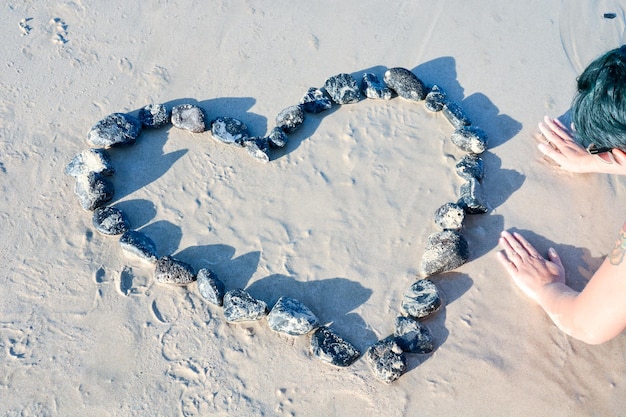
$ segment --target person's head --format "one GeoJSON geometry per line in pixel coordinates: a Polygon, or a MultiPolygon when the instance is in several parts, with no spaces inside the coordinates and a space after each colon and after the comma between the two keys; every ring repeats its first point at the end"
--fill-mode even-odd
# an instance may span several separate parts
{"type": "Polygon", "coordinates": [[[578,91],[573,101],[571,112],[572,120],[574,127],[576,140],[584,147],[609,148],[617,148],[626,151],[626,44],[620,48],[609,51],[592,62],[584,71],[578,79],[577,84],[578,91]]]}

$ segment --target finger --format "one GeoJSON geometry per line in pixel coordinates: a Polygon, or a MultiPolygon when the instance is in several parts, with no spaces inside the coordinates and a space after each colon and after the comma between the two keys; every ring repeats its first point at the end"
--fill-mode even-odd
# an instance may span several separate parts
{"type": "Polygon", "coordinates": [[[514,233],[514,235],[519,243],[519,244],[523,246],[527,253],[532,257],[534,257],[544,259],[530,242],[527,241],[523,236],[518,233],[514,233]]]}
{"type": "Polygon", "coordinates": [[[555,162],[560,166],[564,163],[566,159],[563,155],[561,151],[555,148],[550,144],[540,143],[537,147],[539,151],[551,160],[555,162]]]}
{"type": "Polygon", "coordinates": [[[514,262],[511,261],[503,251],[498,251],[496,255],[498,259],[508,273],[512,274],[518,271],[517,267],[514,262]]]}
{"type": "Polygon", "coordinates": [[[559,255],[558,254],[554,248],[550,248],[548,252],[548,259],[552,262],[559,266],[561,268],[563,268],[563,265],[559,255]]]}
{"type": "Polygon", "coordinates": [[[499,240],[499,243],[503,250],[509,260],[514,256],[518,256],[515,250],[511,245],[509,242],[508,237],[509,236],[507,232],[502,232],[502,234],[499,240]]]}
{"type": "Polygon", "coordinates": [[[564,139],[570,139],[570,135],[568,131],[558,119],[552,119],[546,116],[545,115],[544,120],[544,121],[549,128],[556,134],[560,137],[564,139]]]}
{"type": "Polygon", "coordinates": [[[565,139],[552,129],[552,127],[544,123],[538,123],[538,127],[543,136],[556,147],[563,147],[568,143],[565,139]]]}
{"type": "Polygon", "coordinates": [[[612,152],[613,156],[617,164],[624,166],[626,166],[626,152],[625,152],[620,149],[616,148],[612,150],[612,152]]]}
{"type": "Polygon", "coordinates": [[[526,249],[522,246],[514,235],[508,232],[502,232],[500,241],[501,245],[506,252],[510,259],[515,260],[528,255],[526,249]]]}
{"type": "Polygon", "coordinates": [[[531,257],[536,258],[538,257],[544,259],[537,251],[534,246],[529,243],[523,236],[516,232],[514,232],[513,235],[514,240],[511,244],[520,255],[521,256],[531,257]]]}
{"type": "Polygon", "coordinates": [[[568,133],[568,135],[571,135],[571,129],[570,129],[564,125],[562,121],[560,119],[556,118],[557,119],[553,119],[554,123],[558,125],[563,131],[568,133]]]}

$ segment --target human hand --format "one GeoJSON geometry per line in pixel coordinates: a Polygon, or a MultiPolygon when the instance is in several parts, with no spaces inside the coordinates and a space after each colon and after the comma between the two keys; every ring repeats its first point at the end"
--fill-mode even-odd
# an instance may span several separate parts
{"type": "Polygon", "coordinates": [[[528,297],[541,304],[540,296],[543,290],[549,285],[555,283],[565,284],[565,271],[559,256],[553,248],[550,248],[547,259],[540,255],[538,251],[524,238],[520,234],[503,231],[500,238],[499,243],[503,249],[497,253],[498,258],[515,283],[528,297]]]}
{"type": "Polygon", "coordinates": [[[566,127],[557,119],[552,119],[546,116],[543,122],[540,122],[538,126],[541,133],[541,143],[539,143],[538,148],[544,155],[554,162],[562,169],[570,172],[579,173],[604,173],[626,175],[626,153],[619,149],[614,149],[610,152],[596,155],[592,155],[583,147],[574,140],[570,130],[566,127]]]}
{"type": "Polygon", "coordinates": [[[586,149],[575,141],[569,129],[564,126],[558,119],[552,119],[545,116],[544,121],[539,123],[540,136],[543,141],[538,145],[538,149],[551,160],[555,162],[561,169],[572,172],[578,173],[593,172],[593,167],[595,164],[594,157],[587,152],[586,149]]]}

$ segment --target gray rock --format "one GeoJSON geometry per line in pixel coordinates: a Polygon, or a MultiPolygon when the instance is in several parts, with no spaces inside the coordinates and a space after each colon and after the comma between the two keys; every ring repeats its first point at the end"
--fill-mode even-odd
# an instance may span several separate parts
{"type": "Polygon", "coordinates": [[[365,355],[365,359],[375,376],[380,380],[386,383],[390,383],[396,380],[405,372],[407,365],[406,357],[403,352],[394,339],[390,337],[379,341],[368,348],[365,355]]]}
{"type": "Polygon", "coordinates": [[[313,87],[311,87],[303,97],[300,102],[304,111],[310,113],[318,113],[332,108],[332,102],[330,98],[320,89],[313,87]]]}
{"type": "Polygon", "coordinates": [[[427,279],[419,279],[413,283],[403,298],[401,305],[402,311],[409,316],[416,319],[425,318],[438,310],[441,306],[442,302],[436,285],[431,281],[427,279]]]}
{"type": "Polygon", "coordinates": [[[120,209],[112,207],[99,207],[94,210],[92,218],[92,222],[97,231],[106,235],[117,235],[122,234],[128,230],[129,230],[129,226],[126,217],[120,209]]]}
{"type": "Polygon", "coordinates": [[[332,100],[336,103],[341,105],[344,104],[349,104],[358,102],[361,98],[360,90],[357,82],[352,75],[343,73],[328,78],[325,82],[324,87],[332,100]]]}
{"type": "Polygon", "coordinates": [[[206,131],[205,116],[204,111],[198,106],[191,104],[183,104],[172,107],[171,120],[172,125],[180,129],[186,130],[195,133],[200,133],[206,131]]]}
{"type": "Polygon", "coordinates": [[[480,180],[484,177],[484,165],[482,159],[478,155],[474,154],[466,154],[459,160],[455,166],[456,172],[459,176],[467,180],[473,179],[480,180]]]}
{"type": "Polygon", "coordinates": [[[224,285],[217,277],[214,272],[206,268],[203,268],[198,271],[196,278],[197,278],[197,285],[199,292],[203,298],[218,306],[222,306],[225,289],[224,285]]]}
{"type": "Polygon", "coordinates": [[[384,82],[379,79],[379,77],[372,73],[364,73],[361,83],[361,89],[364,95],[370,99],[389,100],[393,97],[393,92],[384,82]]]}
{"type": "Polygon", "coordinates": [[[395,67],[386,71],[384,75],[384,81],[388,87],[395,91],[401,98],[412,101],[422,101],[426,96],[427,90],[424,84],[417,76],[407,69],[395,67]]]}
{"type": "Polygon", "coordinates": [[[420,265],[423,276],[428,276],[439,273],[453,270],[467,262],[469,258],[469,249],[468,244],[464,237],[458,232],[450,230],[446,230],[429,235],[420,265]]]}
{"type": "Polygon", "coordinates": [[[482,186],[479,181],[471,177],[466,183],[461,186],[460,191],[460,197],[458,204],[469,214],[480,214],[487,213],[489,210],[487,203],[486,203],[482,186]]]}
{"type": "Polygon", "coordinates": [[[462,227],[465,216],[465,212],[463,208],[457,204],[448,202],[444,204],[435,211],[434,222],[443,230],[458,230],[462,227]]]}
{"type": "Polygon", "coordinates": [[[127,230],[120,238],[120,244],[123,250],[127,253],[148,262],[153,263],[157,262],[156,244],[146,235],[138,231],[132,230],[127,230]]]}
{"type": "Polygon", "coordinates": [[[64,171],[68,175],[77,178],[82,176],[86,176],[89,172],[93,172],[108,176],[114,175],[115,170],[111,164],[109,154],[105,149],[99,148],[90,148],[92,149],[84,150],[78,154],[69,162],[64,171]]]}
{"type": "Polygon", "coordinates": [[[274,127],[270,132],[266,139],[267,139],[268,143],[271,148],[281,148],[285,147],[288,142],[288,137],[282,129],[278,127],[274,127]]]}
{"type": "Polygon", "coordinates": [[[360,352],[353,345],[342,338],[331,329],[325,326],[321,326],[312,334],[311,343],[311,353],[323,362],[342,367],[347,367],[356,361],[360,356],[360,352]]]}
{"type": "Polygon", "coordinates": [[[267,138],[255,137],[245,137],[241,143],[246,150],[248,154],[254,158],[259,162],[266,163],[270,161],[269,151],[269,147],[267,138]]]}
{"type": "Polygon", "coordinates": [[[248,129],[246,125],[242,122],[240,120],[228,117],[218,117],[211,122],[211,132],[213,137],[219,141],[228,144],[239,143],[249,136],[248,129]]]}
{"type": "Polygon", "coordinates": [[[416,353],[423,354],[432,352],[434,349],[434,343],[432,334],[427,327],[411,317],[397,316],[395,322],[395,327],[394,336],[396,342],[404,352],[411,353],[416,353]]]}
{"type": "Polygon", "coordinates": [[[242,289],[235,289],[225,293],[223,300],[223,311],[226,321],[231,322],[254,321],[259,320],[267,315],[268,310],[267,305],[264,301],[255,299],[242,289]]]}
{"type": "Polygon", "coordinates": [[[447,99],[446,94],[435,84],[431,89],[426,96],[424,105],[426,109],[432,112],[437,112],[441,111],[446,103],[447,99]]]}
{"type": "Polygon", "coordinates": [[[139,114],[138,116],[141,123],[144,128],[152,128],[157,129],[165,126],[170,123],[171,116],[166,107],[162,104],[149,104],[139,110],[139,114]]]}
{"type": "Polygon", "coordinates": [[[269,313],[267,317],[269,327],[274,331],[294,336],[304,335],[311,332],[319,326],[319,322],[316,316],[304,304],[297,300],[289,297],[280,297],[269,313]]]}
{"type": "Polygon", "coordinates": [[[163,284],[172,284],[180,286],[186,285],[196,280],[194,271],[192,267],[186,263],[171,257],[172,256],[163,256],[157,260],[155,267],[154,276],[156,282],[163,284]]]}
{"type": "Polygon", "coordinates": [[[95,124],[88,133],[87,140],[93,145],[97,147],[103,147],[107,148],[112,146],[131,145],[135,142],[141,131],[141,123],[135,117],[121,113],[112,113],[95,124]]]}
{"type": "Polygon", "coordinates": [[[276,123],[277,127],[281,128],[285,133],[290,133],[294,131],[304,123],[305,117],[304,111],[300,105],[294,105],[296,106],[291,106],[284,109],[277,115],[276,119],[276,123]]]}
{"type": "Polygon", "coordinates": [[[473,126],[464,126],[456,129],[453,133],[450,140],[460,149],[468,153],[479,154],[485,151],[487,147],[487,135],[480,129],[473,126]]]}
{"type": "Polygon", "coordinates": [[[105,177],[98,173],[90,172],[86,175],[81,176],[76,179],[75,192],[83,209],[88,210],[94,210],[112,200],[114,193],[113,184],[105,177]]]}
{"type": "Polygon", "coordinates": [[[470,120],[465,113],[461,107],[457,104],[453,102],[446,102],[442,108],[442,112],[446,118],[455,129],[460,128],[464,126],[468,126],[471,124],[470,120]]]}

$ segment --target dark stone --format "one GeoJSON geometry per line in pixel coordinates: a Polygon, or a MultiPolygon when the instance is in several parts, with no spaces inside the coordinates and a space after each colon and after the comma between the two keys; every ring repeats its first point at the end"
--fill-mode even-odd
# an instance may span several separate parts
{"type": "Polygon", "coordinates": [[[213,304],[218,306],[222,306],[225,289],[224,285],[217,277],[214,272],[206,268],[201,268],[196,275],[198,289],[201,296],[213,304]]]}
{"type": "Polygon", "coordinates": [[[330,98],[320,89],[313,87],[311,87],[303,97],[300,102],[304,111],[310,113],[318,113],[332,108],[332,102],[330,98]]]}
{"type": "Polygon", "coordinates": [[[200,133],[206,131],[205,116],[204,111],[198,106],[191,104],[183,104],[172,107],[171,120],[172,125],[180,129],[186,130],[195,133],[200,133]]]}
{"type": "Polygon", "coordinates": [[[456,130],[464,126],[469,126],[471,123],[469,119],[461,107],[457,104],[453,102],[446,102],[442,108],[442,112],[446,118],[456,130]]]}
{"type": "Polygon", "coordinates": [[[343,73],[328,78],[325,82],[324,87],[327,92],[333,101],[338,104],[349,104],[358,102],[361,98],[360,90],[357,82],[352,75],[343,73]]]}
{"type": "Polygon", "coordinates": [[[294,105],[296,106],[291,106],[284,109],[277,115],[276,119],[276,123],[277,127],[281,128],[285,133],[290,133],[294,131],[304,123],[305,117],[304,111],[300,105],[294,105]]]}
{"type": "Polygon", "coordinates": [[[447,101],[446,94],[436,85],[434,85],[426,96],[424,105],[426,109],[432,112],[438,112],[442,110],[447,101]]]}
{"type": "Polygon", "coordinates": [[[248,153],[251,156],[260,162],[266,163],[270,161],[269,151],[269,147],[267,138],[255,137],[245,137],[241,143],[248,153]]]}
{"type": "Polygon", "coordinates": [[[288,142],[288,137],[282,129],[278,127],[274,127],[266,138],[270,147],[273,148],[281,148],[285,147],[288,142]]]}
{"type": "Polygon", "coordinates": [[[465,216],[465,212],[463,208],[457,204],[449,202],[445,204],[438,208],[435,212],[434,221],[441,229],[446,230],[458,230],[462,227],[465,216]]]}
{"type": "Polygon", "coordinates": [[[113,175],[115,171],[111,164],[109,154],[105,149],[99,148],[90,148],[92,149],[84,150],[75,156],[68,164],[65,169],[64,173],[75,178],[87,175],[90,172],[98,173],[107,176],[113,175]]]}
{"type": "Polygon", "coordinates": [[[473,126],[465,126],[456,129],[451,136],[451,141],[460,149],[466,152],[475,154],[479,154],[485,151],[487,147],[487,135],[480,129],[473,126]]]}
{"type": "Polygon", "coordinates": [[[138,231],[132,230],[127,230],[120,238],[120,244],[123,250],[128,253],[148,262],[154,263],[157,261],[156,244],[146,235],[138,231]]]}
{"type": "Polygon", "coordinates": [[[469,214],[480,214],[487,213],[489,210],[488,206],[485,200],[483,189],[479,181],[471,177],[466,183],[461,186],[460,191],[460,197],[458,204],[469,214]]]}
{"type": "Polygon", "coordinates": [[[417,319],[424,318],[435,312],[441,307],[442,301],[437,288],[433,282],[427,279],[419,279],[413,283],[403,298],[401,305],[402,311],[411,317],[417,319]]]}
{"type": "Polygon", "coordinates": [[[430,353],[434,350],[434,343],[432,334],[427,327],[411,317],[397,316],[395,322],[395,327],[394,336],[396,342],[404,352],[411,353],[417,353],[421,354],[430,353]]]}
{"type": "Polygon", "coordinates": [[[424,251],[421,261],[421,269],[423,276],[428,276],[439,273],[453,270],[467,262],[469,258],[469,247],[467,242],[461,234],[455,231],[449,230],[446,230],[429,235],[424,251]]]}
{"type": "Polygon", "coordinates": [[[455,166],[456,172],[459,176],[467,180],[473,179],[480,180],[484,177],[484,165],[482,159],[478,155],[474,154],[466,154],[459,160],[455,166]]]}
{"type": "Polygon", "coordinates": [[[384,73],[384,82],[402,98],[407,100],[416,101],[424,100],[427,93],[425,85],[417,76],[407,69],[403,68],[391,68],[384,73]]]}
{"type": "Polygon", "coordinates": [[[390,337],[379,341],[368,348],[365,355],[366,361],[377,378],[386,383],[390,383],[396,380],[405,372],[407,365],[406,357],[401,349],[392,337],[390,337]]]}
{"type": "Polygon", "coordinates": [[[166,107],[162,104],[149,104],[139,110],[139,119],[141,123],[144,128],[155,128],[155,129],[163,127],[170,123],[171,116],[166,107]]]}
{"type": "Polygon", "coordinates": [[[267,315],[267,305],[264,301],[255,299],[242,289],[236,289],[226,292],[223,298],[223,311],[226,321],[230,322],[253,321],[259,320],[267,315]]]}
{"type": "Polygon", "coordinates": [[[113,113],[96,123],[88,133],[88,141],[95,146],[108,148],[113,146],[130,145],[135,142],[141,131],[141,124],[139,120],[132,116],[121,113],[113,113]]]}
{"type": "Polygon", "coordinates": [[[312,334],[311,343],[311,353],[323,362],[342,367],[346,367],[352,364],[360,357],[360,352],[353,345],[346,341],[329,328],[325,326],[321,326],[312,334]]]}
{"type": "Polygon", "coordinates": [[[95,209],[93,213],[92,222],[97,231],[106,235],[119,235],[129,230],[129,226],[126,217],[120,209],[112,207],[100,207],[95,209]]]}
{"type": "Polygon", "coordinates": [[[75,186],[75,192],[83,209],[88,210],[94,210],[112,200],[114,193],[113,184],[105,177],[99,173],[89,172],[88,174],[77,178],[75,186]]]}
{"type": "Polygon", "coordinates": [[[211,122],[211,133],[214,138],[224,143],[230,144],[239,143],[246,139],[249,135],[247,126],[242,122],[240,120],[228,117],[218,117],[211,122]]]}
{"type": "Polygon", "coordinates": [[[319,322],[316,316],[304,304],[297,300],[289,297],[280,297],[279,299],[267,316],[268,325],[274,331],[295,336],[303,335],[311,332],[319,326],[319,322]]]}
{"type": "Polygon", "coordinates": [[[186,263],[168,256],[163,256],[157,260],[155,267],[154,276],[156,282],[163,284],[172,284],[180,286],[186,285],[196,280],[194,271],[192,267],[186,263]]]}
{"type": "Polygon", "coordinates": [[[384,82],[379,79],[379,77],[372,73],[364,73],[361,83],[361,89],[363,93],[367,98],[372,99],[376,99],[389,100],[392,98],[393,92],[384,82]]]}

